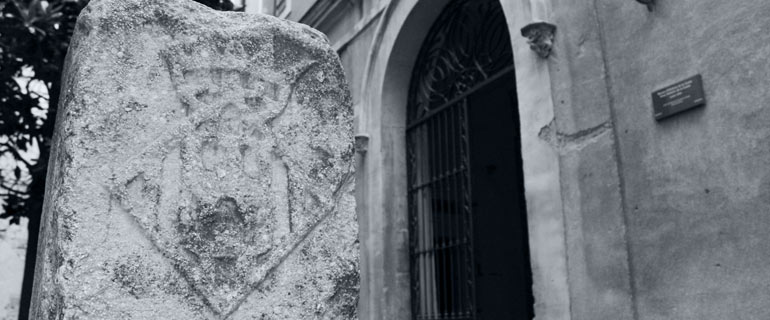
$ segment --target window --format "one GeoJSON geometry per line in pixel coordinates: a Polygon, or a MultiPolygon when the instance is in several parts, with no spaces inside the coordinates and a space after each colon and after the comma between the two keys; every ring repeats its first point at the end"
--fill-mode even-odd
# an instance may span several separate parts
{"type": "Polygon", "coordinates": [[[245,10],[248,13],[255,13],[270,14],[282,18],[286,18],[289,14],[291,10],[292,0],[244,0],[245,10]]]}
{"type": "Polygon", "coordinates": [[[274,6],[274,10],[273,11],[275,16],[282,18],[286,18],[290,12],[291,8],[291,0],[275,0],[274,6]]]}

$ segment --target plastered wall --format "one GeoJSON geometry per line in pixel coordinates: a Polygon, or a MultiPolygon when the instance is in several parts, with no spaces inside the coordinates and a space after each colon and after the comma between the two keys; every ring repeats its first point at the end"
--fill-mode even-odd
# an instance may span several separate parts
{"type": "MultiPolygon", "coordinates": [[[[768,319],[767,302],[770,292],[770,256],[767,252],[770,196],[768,125],[770,113],[765,107],[769,66],[766,62],[770,45],[770,4],[765,1],[659,0],[652,13],[634,0],[502,0],[514,48],[523,142],[524,162],[537,319],[768,319]],[[658,122],[652,117],[651,92],[696,74],[703,75],[707,106],[658,122]],[[553,54],[545,60],[537,58],[517,31],[529,22],[549,20],[558,27],[553,54]]],[[[392,75],[379,74],[405,63],[396,58],[391,65],[385,63],[393,52],[403,55],[404,49],[389,51],[399,30],[420,30],[403,22],[405,15],[422,10],[411,1],[394,1],[386,11],[388,1],[365,2],[364,17],[350,35],[336,38],[351,87],[360,132],[371,134],[367,166],[360,167],[372,186],[361,194],[383,194],[375,191],[391,182],[371,178],[395,157],[384,157],[381,163],[370,162],[390,147],[376,134],[381,126],[379,120],[400,104],[371,93],[396,92],[385,85],[392,75]]],[[[381,275],[389,272],[362,274],[362,309],[374,320],[398,305],[406,305],[407,299],[379,300],[370,297],[393,297],[399,282],[381,275]]],[[[379,236],[401,234],[391,215],[362,214],[359,223],[378,227],[361,233],[379,236]]],[[[363,252],[362,267],[380,271],[379,257],[398,253],[394,247],[383,246],[381,251],[363,252]]],[[[361,212],[393,212],[377,207],[379,202],[367,201],[361,212]]]]}
{"type": "MultiPolygon", "coordinates": [[[[625,216],[635,310],[638,319],[769,319],[768,300],[770,296],[770,232],[770,110],[767,106],[770,95],[770,65],[767,60],[770,52],[770,3],[766,1],[660,0],[652,13],[634,1],[598,0],[595,4],[605,63],[610,105],[612,111],[625,216]],[[651,92],[696,74],[702,74],[707,102],[705,107],[689,111],[659,122],[652,118],[651,92]]],[[[579,59],[581,52],[570,52],[569,59],[579,59]]],[[[590,88],[577,86],[577,90],[595,92],[590,88]]]]}

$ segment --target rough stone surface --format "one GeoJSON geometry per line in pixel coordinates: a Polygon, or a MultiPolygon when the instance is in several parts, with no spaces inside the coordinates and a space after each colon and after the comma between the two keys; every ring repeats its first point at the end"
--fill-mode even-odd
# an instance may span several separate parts
{"type": "Polygon", "coordinates": [[[32,310],[35,319],[355,319],[359,278],[357,237],[353,193],[352,107],[339,60],[321,33],[302,25],[266,16],[215,12],[188,0],[93,0],[80,16],[65,69],[64,86],[49,172],[32,310]]]}

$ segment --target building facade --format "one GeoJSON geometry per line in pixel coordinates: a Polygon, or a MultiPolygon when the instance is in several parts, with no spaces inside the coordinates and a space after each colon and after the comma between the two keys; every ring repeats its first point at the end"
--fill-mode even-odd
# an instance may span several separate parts
{"type": "Polygon", "coordinates": [[[359,315],[361,319],[503,318],[489,315],[495,309],[484,292],[507,298],[516,314],[544,319],[770,319],[767,302],[770,297],[770,254],[767,249],[770,205],[770,111],[767,107],[770,66],[765,60],[770,47],[770,3],[754,0],[735,3],[720,1],[622,1],[500,0],[479,2],[498,7],[503,19],[447,18],[468,0],[344,0],[332,1],[266,0],[247,2],[247,11],[260,10],[307,24],[325,33],[342,58],[354,100],[359,149],[357,191],[361,255],[361,284],[359,315]],[[485,290],[483,277],[492,275],[490,265],[505,266],[520,279],[513,285],[485,290]],[[507,55],[509,63],[464,73],[451,61],[491,61],[507,55]],[[697,107],[662,119],[654,108],[675,108],[689,104],[697,107]],[[478,213],[497,210],[523,216],[477,220],[478,213]],[[450,255],[437,252],[463,240],[472,243],[450,255]],[[476,180],[483,176],[502,177],[503,185],[476,180]],[[511,257],[488,262],[489,247],[503,248],[491,255],[511,257]],[[453,49],[461,55],[430,54],[453,49]],[[440,212],[455,218],[441,221],[440,212]],[[508,105],[502,112],[489,106],[508,105]],[[495,210],[476,210],[487,205],[495,210]],[[514,122],[495,121],[507,117],[514,122]]]}

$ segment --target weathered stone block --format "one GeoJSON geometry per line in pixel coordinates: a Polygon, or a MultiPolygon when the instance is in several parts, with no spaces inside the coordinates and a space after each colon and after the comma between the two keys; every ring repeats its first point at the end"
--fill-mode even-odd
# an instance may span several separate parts
{"type": "Polygon", "coordinates": [[[37,319],[355,319],[358,282],[357,230],[353,194],[352,107],[338,57],[321,34],[305,26],[266,16],[215,12],[189,0],[93,0],[79,18],[67,61],[50,167],[31,314],[37,319]]]}

